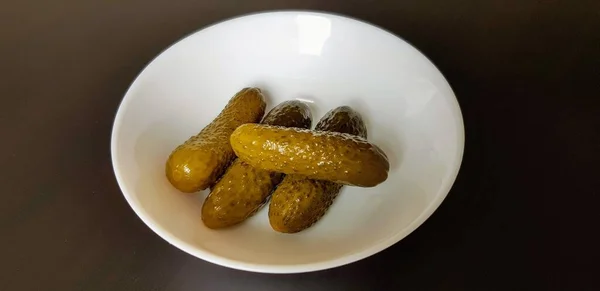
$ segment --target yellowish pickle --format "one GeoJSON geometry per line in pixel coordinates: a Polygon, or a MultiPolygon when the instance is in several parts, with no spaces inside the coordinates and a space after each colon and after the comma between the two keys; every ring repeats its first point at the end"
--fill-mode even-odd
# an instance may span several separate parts
{"type": "MultiPolygon", "coordinates": [[[[269,206],[269,220],[272,228],[278,232],[289,233],[295,233],[303,230],[311,226],[319,220],[326,212],[337,196],[343,185],[335,182],[309,179],[303,176],[297,175],[287,175],[272,194],[272,198],[269,206]]],[[[315,129],[321,131],[330,131],[356,135],[366,139],[367,137],[367,131],[363,121],[359,114],[347,106],[342,106],[330,111],[320,120],[315,129]]]]}
{"type": "Polygon", "coordinates": [[[191,193],[203,190],[215,183],[218,178],[235,157],[234,153],[230,144],[230,135],[239,126],[246,123],[256,123],[263,117],[266,105],[264,97],[259,88],[244,88],[235,95],[217,117],[198,134],[190,138],[171,153],[166,163],[165,171],[168,179],[173,186],[182,192],[191,193]]]}
{"type": "MultiPolygon", "coordinates": [[[[202,207],[202,220],[207,227],[214,229],[219,229],[239,224],[254,214],[265,204],[276,185],[280,183],[283,174],[254,168],[238,159],[236,159],[217,183],[213,186],[202,207]]],[[[273,108],[263,119],[262,123],[277,126],[302,128],[306,129],[311,127],[312,117],[310,110],[304,103],[297,101],[286,101],[273,108]]]]}
{"type": "Polygon", "coordinates": [[[387,157],[383,151],[363,138],[345,133],[322,131],[314,131],[255,124],[245,124],[236,129],[231,136],[231,144],[238,158],[254,167],[270,171],[277,172],[302,175],[312,179],[325,180],[351,185],[365,187],[373,187],[386,180],[389,169],[389,163],[387,157]]]}

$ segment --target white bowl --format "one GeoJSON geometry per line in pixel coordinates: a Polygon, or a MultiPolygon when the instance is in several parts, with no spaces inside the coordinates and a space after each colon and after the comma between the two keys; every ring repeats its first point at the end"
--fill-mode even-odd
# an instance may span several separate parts
{"type": "Polygon", "coordinates": [[[113,127],[111,148],[114,171],[125,198],[139,217],[156,233],[171,244],[192,255],[210,262],[237,269],[273,273],[292,273],[319,270],[347,264],[377,253],[402,239],[425,221],[441,203],[451,188],[460,167],[464,143],[464,133],[460,109],[453,93],[445,78],[427,58],[406,42],[380,28],[352,19],[328,14],[305,12],[275,12],[240,17],[205,28],[181,40],[162,53],[145,68],[130,87],[119,108],[113,127]],[[326,215],[315,226],[296,234],[281,234],[270,229],[266,208],[239,226],[224,230],[211,230],[202,225],[200,211],[207,191],[193,195],[180,193],[170,185],[165,176],[165,160],[175,147],[198,132],[214,118],[236,92],[246,86],[259,86],[268,97],[268,109],[285,100],[296,99],[309,103],[313,114],[313,125],[330,109],[347,104],[362,114],[367,124],[369,140],[378,145],[388,154],[391,166],[388,180],[373,188],[345,187],[326,215]]]}

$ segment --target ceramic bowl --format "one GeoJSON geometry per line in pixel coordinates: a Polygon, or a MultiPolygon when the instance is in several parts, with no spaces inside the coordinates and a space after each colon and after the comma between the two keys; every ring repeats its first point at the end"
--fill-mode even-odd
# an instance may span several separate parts
{"type": "Polygon", "coordinates": [[[446,197],[459,171],[464,147],[464,131],[460,109],[450,86],[438,69],[414,47],[391,33],[361,21],[329,14],[306,12],[276,12],[250,15],[225,21],[200,30],[179,41],[160,54],[139,74],[126,93],[114,121],[111,149],[115,175],[127,202],[146,225],[172,245],[198,258],[227,267],[257,272],[290,273],[320,270],[347,264],[372,255],[400,241],[425,221],[446,197]],[[296,99],[307,103],[312,111],[314,124],[330,109],[344,105],[351,106],[363,116],[368,128],[369,139],[387,153],[391,165],[388,180],[373,188],[345,187],[324,217],[311,228],[296,234],[284,234],[273,231],[269,224],[266,207],[242,224],[225,230],[210,230],[201,221],[201,206],[208,191],[191,194],[179,193],[165,178],[165,161],[176,146],[197,133],[217,115],[236,92],[247,85],[262,88],[268,100],[268,110],[282,101],[296,99]]]}

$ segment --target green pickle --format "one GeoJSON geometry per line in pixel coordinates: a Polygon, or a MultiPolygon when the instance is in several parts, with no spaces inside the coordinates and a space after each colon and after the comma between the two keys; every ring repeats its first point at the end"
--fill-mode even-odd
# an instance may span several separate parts
{"type": "MultiPolygon", "coordinates": [[[[202,221],[208,228],[219,229],[239,224],[254,214],[265,204],[273,190],[281,181],[283,174],[254,168],[237,158],[217,183],[213,186],[202,207],[202,221]]],[[[311,128],[312,118],[309,107],[300,101],[286,101],[273,108],[265,117],[261,123],[265,124],[286,127],[305,128],[311,128]]]]}
{"type": "Polygon", "coordinates": [[[234,153],[230,144],[230,136],[234,130],[242,124],[258,122],[263,117],[266,105],[264,97],[259,88],[244,88],[235,95],[217,117],[198,134],[190,138],[172,152],[167,161],[165,169],[167,178],[174,187],[183,192],[191,193],[206,189],[214,183],[235,157],[234,153]]]}
{"type": "MultiPolygon", "coordinates": [[[[287,175],[274,192],[269,207],[269,220],[273,229],[279,232],[288,233],[295,233],[303,230],[309,227],[318,221],[326,212],[337,196],[343,185],[335,182],[320,180],[309,179],[299,175],[287,175]]],[[[332,110],[325,115],[316,126],[316,130],[337,132],[356,135],[366,139],[367,137],[367,131],[363,121],[359,114],[346,105],[332,110]]]]}
{"type": "Polygon", "coordinates": [[[231,144],[239,159],[257,168],[287,174],[296,174],[305,176],[312,179],[333,181],[344,184],[365,187],[373,187],[387,179],[389,164],[387,157],[377,146],[370,143],[365,139],[352,134],[326,131],[314,131],[255,124],[245,124],[236,129],[231,136],[231,144]]]}

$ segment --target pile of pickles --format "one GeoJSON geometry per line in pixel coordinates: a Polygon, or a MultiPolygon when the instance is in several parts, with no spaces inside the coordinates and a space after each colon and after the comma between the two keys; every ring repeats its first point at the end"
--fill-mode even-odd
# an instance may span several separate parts
{"type": "Polygon", "coordinates": [[[253,215],[265,205],[269,204],[268,215],[271,227],[276,231],[286,233],[297,233],[312,226],[324,215],[344,185],[364,187],[373,187],[386,180],[389,169],[388,158],[380,148],[367,141],[367,131],[361,116],[348,106],[341,106],[331,110],[317,122],[314,130],[310,130],[312,123],[312,115],[307,105],[299,101],[291,100],[279,104],[263,117],[266,107],[265,98],[259,88],[244,88],[233,97],[217,117],[198,134],[188,139],[171,153],[166,164],[166,175],[171,184],[182,192],[191,193],[210,188],[210,192],[203,204],[201,217],[204,224],[211,229],[220,229],[239,224],[253,215]]]}

